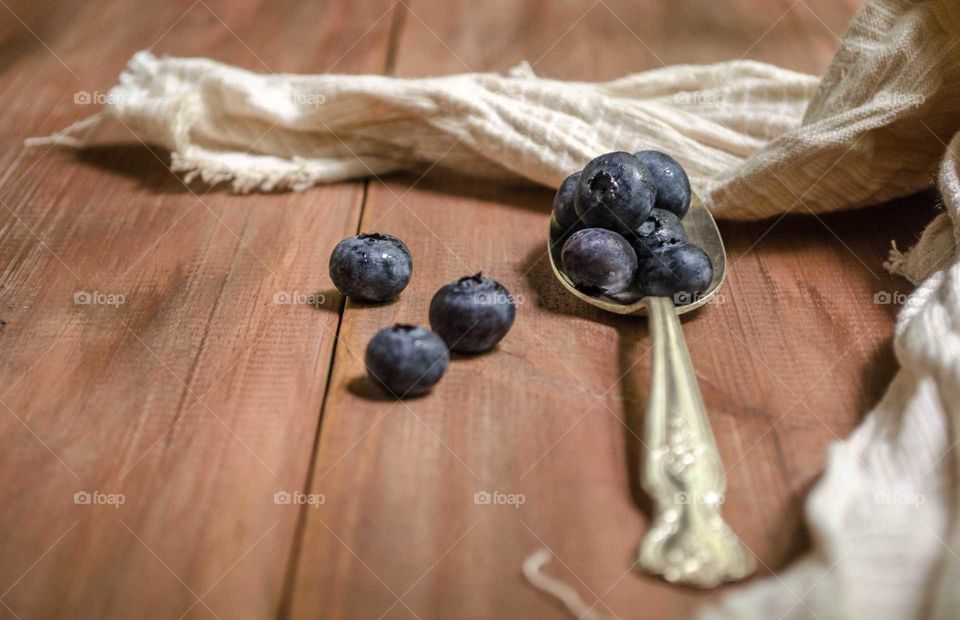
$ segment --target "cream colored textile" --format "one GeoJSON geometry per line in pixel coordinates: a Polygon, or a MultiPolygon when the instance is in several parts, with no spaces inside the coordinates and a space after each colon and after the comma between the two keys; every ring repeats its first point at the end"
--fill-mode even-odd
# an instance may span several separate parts
{"type": "MultiPolygon", "coordinates": [[[[408,80],[372,75],[260,75],[204,59],[157,58],[142,51],[131,59],[95,123],[113,117],[137,133],[141,139],[171,148],[173,168],[211,183],[229,181],[236,191],[304,189],[313,184],[436,166],[468,173],[558,186],[564,177],[603,151],[651,146],[679,155],[698,189],[763,147],[768,141],[796,127],[817,84],[816,78],[749,61],[665,68],[604,83],[573,83],[536,78],[527,65],[520,65],[508,75],[475,74],[408,80]]],[[[90,124],[53,138],[83,144],[76,134],[92,134],[90,124]]]]}
{"type": "Polygon", "coordinates": [[[896,326],[896,352],[902,367],[882,401],[848,439],[831,446],[825,473],[806,501],[806,517],[815,549],[778,574],[736,590],[702,617],[744,620],[954,618],[960,616],[957,454],[947,450],[957,441],[960,416],[960,269],[955,244],[960,213],[960,101],[960,4],[955,0],[869,0],[850,25],[832,65],[821,79],[750,61],[663,68],[605,83],[572,83],[537,78],[526,64],[506,75],[476,74],[412,80],[373,76],[259,75],[204,59],[157,58],[143,51],[133,57],[101,114],[46,140],[81,146],[104,120],[116,119],[146,140],[171,148],[173,169],[210,183],[230,182],[237,191],[309,188],[313,184],[432,166],[511,181],[525,180],[552,186],[597,154],[612,150],[663,149],[685,165],[695,186],[718,217],[743,219],[835,210],[879,203],[929,186],[938,176],[946,212],[931,223],[917,247],[906,255],[893,251],[887,267],[921,284],[904,305],[896,326]]]}

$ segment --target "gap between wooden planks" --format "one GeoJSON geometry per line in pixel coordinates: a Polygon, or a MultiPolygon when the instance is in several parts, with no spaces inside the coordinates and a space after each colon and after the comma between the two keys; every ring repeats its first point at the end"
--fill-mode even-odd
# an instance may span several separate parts
{"type": "Polygon", "coordinates": [[[274,504],[274,493],[303,491],[309,470],[341,303],[333,293],[319,311],[303,303],[283,303],[329,288],[325,264],[335,242],[357,230],[364,184],[344,184],[300,194],[233,196],[221,188],[187,187],[166,169],[169,154],[147,150],[122,126],[105,144],[76,155],[56,150],[24,151],[22,138],[50,133],[96,110],[73,102],[76,94],[103,95],[134,51],[150,46],[156,54],[203,54],[255,70],[380,72],[389,64],[391,2],[302,4],[294,1],[239,3],[205,2],[97,3],[55,7],[48,2],[10,6],[25,26],[4,27],[5,78],[10,98],[1,111],[4,173],[0,187],[0,244],[4,351],[1,432],[4,440],[0,521],[4,531],[0,568],[1,615],[12,617],[272,617],[278,615],[301,507],[274,504]],[[120,507],[74,504],[74,493],[122,494],[120,507]],[[122,295],[118,305],[74,303],[75,292],[122,295]]]}

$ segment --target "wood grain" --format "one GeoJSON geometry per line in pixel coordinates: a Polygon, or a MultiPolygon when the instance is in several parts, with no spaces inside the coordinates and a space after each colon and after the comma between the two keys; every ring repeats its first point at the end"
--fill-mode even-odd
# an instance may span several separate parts
{"type": "Polygon", "coordinates": [[[307,194],[233,196],[219,188],[186,187],[166,169],[167,153],[149,151],[120,126],[105,144],[77,155],[55,150],[23,150],[23,137],[47,134],[93,112],[97,106],[74,104],[74,92],[105,93],[131,54],[150,45],[156,53],[207,55],[256,70],[381,72],[388,62],[391,19],[388,2],[367,2],[355,10],[342,3],[232,2],[139,3],[101,2],[67,8],[55,19],[52,4],[12,7],[43,41],[42,45],[22,28],[6,30],[5,56],[21,55],[3,74],[13,100],[3,107],[3,174],[0,234],[3,357],[0,432],[5,445],[0,490],[9,500],[0,511],[2,538],[0,577],[4,617],[169,618],[185,617],[264,618],[278,614],[299,514],[298,506],[274,505],[274,492],[303,490],[311,459],[342,300],[330,293],[319,311],[302,298],[331,287],[324,266],[335,242],[356,230],[364,192],[363,182],[323,188],[307,194]],[[122,506],[75,505],[74,492],[123,494],[122,506]],[[123,301],[119,305],[75,304],[74,293],[84,291],[123,301]]]}
{"type": "MultiPolygon", "coordinates": [[[[630,571],[650,506],[637,490],[635,428],[645,403],[649,365],[644,321],[604,315],[571,299],[552,279],[544,252],[551,193],[429,174],[318,188],[303,194],[234,196],[220,188],[186,187],[163,166],[168,154],[147,149],[120,126],[105,144],[75,155],[55,150],[24,150],[21,139],[57,130],[97,109],[74,103],[74,93],[105,93],[134,51],[208,56],[263,72],[368,72],[410,76],[506,69],[527,58],[541,75],[594,81],[671,63],[754,58],[809,72],[822,72],[857,1],[680,0],[671,2],[501,0],[434,3],[418,0],[127,3],[110,1],[59,6],[19,1],[0,8],[18,19],[0,21],[0,71],[10,96],[0,113],[0,407],[1,464],[0,613],[12,618],[91,617],[344,618],[562,618],[560,607],[524,584],[518,568],[528,553],[545,545],[558,557],[547,570],[574,585],[601,612],[621,618],[682,617],[718,595],[675,588],[630,571]],[[491,355],[456,358],[434,395],[399,403],[383,399],[364,378],[361,356],[372,333],[393,322],[425,323],[430,298],[439,285],[481,269],[515,293],[520,310],[514,330],[491,355]],[[379,306],[343,303],[330,284],[325,263],[335,242],[358,229],[393,233],[405,239],[416,257],[413,283],[395,303],[379,306]],[[77,491],[124,494],[123,506],[77,506],[77,491]],[[276,505],[273,493],[304,491],[324,498],[317,506],[276,505]],[[476,504],[476,492],[522,496],[522,506],[476,504]],[[76,304],[75,292],[123,295],[123,304],[76,304]],[[304,302],[313,293],[324,296],[317,309],[304,302]]],[[[825,446],[848,432],[882,392],[896,368],[889,343],[895,304],[874,304],[874,293],[908,290],[880,268],[890,238],[909,246],[925,218],[929,196],[874,210],[813,219],[800,211],[779,221],[721,225],[729,253],[729,279],[718,300],[683,323],[729,476],[726,514],[768,571],[779,569],[808,546],[800,522],[800,502],[822,468],[825,446]]]]}

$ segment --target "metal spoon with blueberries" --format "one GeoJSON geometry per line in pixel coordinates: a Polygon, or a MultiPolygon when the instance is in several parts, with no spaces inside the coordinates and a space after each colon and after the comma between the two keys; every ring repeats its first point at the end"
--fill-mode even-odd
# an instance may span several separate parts
{"type": "Polygon", "coordinates": [[[751,575],[756,562],[725,522],[720,511],[725,489],[725,474],[680,326],[679,315],[702,306],[714,296],[724,278],[725,254],[720,234],[712,216],[692,192],[690,182],[681,165],[667,154],[649,150],[636,153],[616,152],[599,156],[564,181],[556,195],[549,233],[550,259],[554,274],[568,291],[592,305],[617,314],[648,314],[652,346],[651,386],[643,431],[645,452],[641,482],[654,504],[653,522],[640,545],[638,566],[673,582],[705,588],[751,575]]]}

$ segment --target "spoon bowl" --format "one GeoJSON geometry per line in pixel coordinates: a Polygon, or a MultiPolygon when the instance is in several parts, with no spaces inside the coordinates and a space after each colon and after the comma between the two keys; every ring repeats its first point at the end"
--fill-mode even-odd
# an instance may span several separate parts
{"type": "MultiPolygon", "coordinates": [[[[679,299],[676,308],[677,314],[683,314],[699,308],[711,301],[721,286],[725,277],[726,258],[723,242],[715,220],[698,195],[693,195],[688,212],[682,221],[690,242],[702,248],[708,254],[713,266],[713,278],[708,288],[694,299],[679,299]]],[[[616,295],[591,295],[580,290],[562,270],[561,252],[564,241],[559,226],[551,216],[549,238],[549,260],[554,275],[569,292],[587,303],[612,313],[628,315],[647,315],[648,311],[642,293],[636,283],[631,289],[616,295]]]]}
{"type": "Polygon", "coordinates": [[[713,265],[713,278],[707,290],[694,298],[644,297],[638,284],[618,295],[589,294],[577,288],[562,270],[561,253],[563,239],[557,222],[551,217],[549,237],[549,257],[553,273],[568,292],[591,305],[616,314],[648,316],[652,343],[651,386],[644,424],[642,444],[645,450],[640,477],[643,488],[653,501],[652,523],[640,546],[638,566],[671,582],[706,588],[748,576],[755,571],[755,561],[723,519],[721,512],[725,489],[725,472],[709,422],[683,335],[679,315],[696,309],[708,303],[717,293],[725,277],[726,258],[721,236],[714,218],[695,194],[683,222],[690,243],[700,246],[709,256],[713,265]]]}

